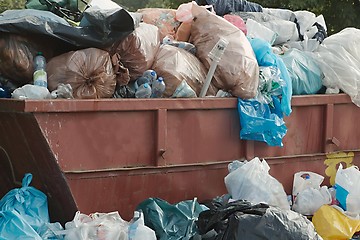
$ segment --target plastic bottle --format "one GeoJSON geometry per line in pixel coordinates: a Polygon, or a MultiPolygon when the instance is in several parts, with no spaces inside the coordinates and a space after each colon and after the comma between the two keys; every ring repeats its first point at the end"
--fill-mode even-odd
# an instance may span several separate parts
{"type": "Polygon", "coordinates": [[[155,81],[153,82],[152,87],[152,91],[151,98],[161,98],[165,89],[166,88],[165,83],[162,77],[160,77],[155,81]]]}
{"type": "Polygon", "coordinates": [[[135,97],[138,98],[150,98],[151,94],[152,94],[152,90],[149,84],[147,83],[143,83],[145,84],[140,85],[137,90],[135,94],[135,97]]]}
{"type": "Polygon", "coordinates": [[[179,41],[173,40],[170,37],[166,36],[164,38],[162,43],[165,44],[171,45],[176,47],[181,48],[193,54],[197,53],[196,52],[196,48],[195,45],[191,44],[191,43],[179,41]]]}
{"type": "Polygon", "coordinates": [[[142,76],[138,78],[137,78],[135,82],[135,89],[138,89],[140,85],[141,86],[142,84],[149,83],[147,84],[151,85],[150,79],[142,76]]]}
{"type": "Polygon", "coordinates": [[[147,70],[143,73],[142,77],[149,79],[150,85],[157,79],[157,74],[154,70],[150,69],[148,70],[147,70]]]}
{"type": "Polygon", "coordinates": [[[47,88],[47,81],[46,64],[46,60],[42,53],[43,52],[38,52],[34,59],[34,65],[35,69],[34,70],[33,77],[34,85],[45,87],[47,88]]]}

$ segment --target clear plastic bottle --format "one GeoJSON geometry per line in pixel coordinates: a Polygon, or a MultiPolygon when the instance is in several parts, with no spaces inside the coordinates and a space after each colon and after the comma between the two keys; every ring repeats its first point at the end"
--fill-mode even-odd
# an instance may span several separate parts
{"type": "Polygon", "coordinates": [[[47,88],[47,81],[46,64],[46,60],[42,53],[43,52],[38,52],[35,57],[34,60],[34,70],[33,77],[34,85],[45,87],[47,88]]]}
{"type": "Polygon", "coordinates": [[[152,94],[152,90],[149,84],[147,83],[143,83],[145,84],[140,85],[137,90],[135,94],[135,97],[138,98],[150,98],[151,94],[152,94]]]}
{"type": "Polygon", "coordinates": [[[148,70],[147,70],[143,73],[142,77],[147,78],[149,81],[150,86],[157,78],[157,74],[154,70],[150,69],[148,70]]]}
{"type": "Polygon", "coordinates": [[[151,98],[161,98],[166,88],[165,83],[162,77],[160,77],[155,81],[153,82],[152,87],[152,91],[151,98]]]}
{"type": "Polygon", "coordinates": [[[150,78],[147,78],[142,76],[138,78],[137,78],[135,82],[135,89],[137,90],[139,87],[140,86],[143,84],[148,83],[151,87],[151,83],[149,79],[150,78]]]}

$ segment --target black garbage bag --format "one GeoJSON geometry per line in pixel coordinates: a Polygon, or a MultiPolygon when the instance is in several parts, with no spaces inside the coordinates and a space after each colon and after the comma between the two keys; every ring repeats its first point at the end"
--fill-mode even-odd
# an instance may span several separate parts
{"type": "Polygon", "coordinates": [[[313,223],[300,214],[290,210],[284,210],[274,207],[270,207],[265,204],[261,204],[253,205],[247,201],[239,200],[225,205],[212,207],[207,205],[211,209],[200,213],[197,223],[200,233],[203,234],[213,229],[218,233],[208,240],[262,240],[266,239],[273,240],[319,240],[323,239],[316,233],[313,223]]]}
{"type": "Polygon", "coordinates": [[[64,19],[51,12],[47,11],[31,9],[17,10],[8,10],[0,14],[0,32],[6,32],[29,35],[34,34],[41,34],[59,39],[78,47],[85,48],[93,47],[100,48],[104,48],[104,46],[108,46],[124,38],[134,30],[134,19],[131,14],[124,9],[119,9],[103,10],[95,7],[91,7],[85,11],[83,19],[86,20],[86,24],[76,27],[72,26],[64,19]]]}
{"type": "Polygon", "coordinates": [[[262,6],[256,3],[244,0],[196,0],[196,2],[200,5],[213,5],[215,11],[217,15],[222,16],[229,13],[234,12],[262,12],[262,6]]]}

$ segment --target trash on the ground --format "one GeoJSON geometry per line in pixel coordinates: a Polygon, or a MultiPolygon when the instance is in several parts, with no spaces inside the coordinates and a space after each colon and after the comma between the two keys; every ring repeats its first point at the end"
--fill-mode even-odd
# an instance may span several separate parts
{"type": "Polygon", "coordinates": [[[26,173],[22,181],[22,187],[10,190],[0,201],[0,239],[54,239],[53,231],[58,231],[62,230],[62,226],[58,223],[50,223],[48,209],[47,197],[44,193],[30,185],[32,178],[32,174],[26,173]]]}
{"type": "Polygon", "coordinates": [[[342,164],[340,164],[336,174],[335,183],[336,195],[336,199],[338,200],[340,207],[348,212],[360,214],[360,188],[359,184],[360,178],[360,172],[357,166],[351,166],[344,169],[342,164]]]}
{"type": "Polygon", "coordinates": [[[199,233],[204,234],[215,229],[216,235],[212,240],[233,240],[250,239],[254,240],[259,239],[292,239],[297,240],[301,239],[306,240],[321,240],[322,238],[317,234],[313,225],[309,220],[300,214],[292,211],[269,206],[265,204],[258,204],[254,205],[247,201],[240,200],[223,204],[216,202],[206,205],[211,209],[201,212],[197,224],[199,228],[199,233]]]}
{"type": "Polygon", "coordinates": [[[287,198],[287,196],[281,183],[269,174],[270,167],[265,160],[261,160],[256,157],[235,170],[229,173],[225,178],[225,184],[228,191],[234,200],[246,200],[251,202],[255,204],[260,203],[266,203],[272,206],[281,207],[279,208],[287,210],[291,208],[290,207],[287,198]]]}
{"type": "Polygon", "coordinates": [[[111,59],[108,52],[94,48],[89,48],[81,50],[69,52],[53,58],[48,63],[47,69],[48,73],[48,87],[51,91],[55,90],[59,83],[70,84],[73,90],[73,94],[74,98],[92,99],[101,98],[110,98],[114,93],[116,85],[116,76],[114,73],[111,59]]]}
{"type": "Polygon", "coordinates": [[[319,235],[323,237],[324,240],[330,240],[334,239],[341,240],[351,239],[354,234],[360,230],[360,220],[358,219],[351,218],[344,214],[341,210],[341,208],[335,208],[334,206],[324,205],[315,212],[312,218],[312,221],[319,235]]]}
{"type": "Polygon", "coordinates": [[[183,201],[173,205],[169,203],[164,200],[157,198],[150,198],[140,203],[137,207],[137,210],[142,210],[144,214],[145,224],[149,227],[155,231],[156,235],[159,240],[188,240],[192,237],[198,232],[196,222],[201,211],[208,209],[198,203],[196,199],[183,201]]]}
{"type": "Polygon", "coordinates": [[[83,214],[77,211],[73,220],[65,224],[65,230],[56,232],[60,235],[64,235],[64,240],[115,240],[113,239],[122,240],[156,240],[155,232],[146,226],[144,224],[144,217],[142,212],[134,212],[134,218],[129,222],[122,219],[118,212],[102,213],[94,213],[89,215],[83,214]]]}

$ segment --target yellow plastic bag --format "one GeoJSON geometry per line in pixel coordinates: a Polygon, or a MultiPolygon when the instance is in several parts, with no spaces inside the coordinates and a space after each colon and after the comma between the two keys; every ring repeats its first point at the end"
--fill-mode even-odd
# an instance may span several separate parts
{"type": "Polygon", "coordinates": [[[312,221],[318,234],[325,240],[344,240],[351,239],[355,232],[360,231],[360,220],[351,219],[339,210],[331,206],[327,205],[323,205],[320,209],[315,212],[313,216],[312,221]]]}

